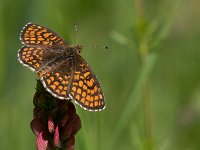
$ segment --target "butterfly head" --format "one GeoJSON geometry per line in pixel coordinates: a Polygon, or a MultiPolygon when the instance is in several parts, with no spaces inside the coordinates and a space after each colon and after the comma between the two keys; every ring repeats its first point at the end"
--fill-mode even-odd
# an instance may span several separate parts
{"type": "Polygon", "coordinates": [[[77,54],[78,53],[79,54],[82,50],[82,46],[81,45],[77,45],[75,46],[74,47],[74,48],[77,54]]]}

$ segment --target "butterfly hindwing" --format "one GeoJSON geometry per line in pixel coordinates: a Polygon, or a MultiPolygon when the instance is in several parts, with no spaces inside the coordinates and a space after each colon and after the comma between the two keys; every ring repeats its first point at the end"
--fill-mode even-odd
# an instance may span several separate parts
{"type": "Polygon", "coordinates": [[[56,63],[51,63],[55,66],[48,66],[45,68],[54,68],[56,69],[46,70],[48,71],[44,70],[42,71],[46,72],[46,73],[42,75],[41,80],[45,88],[54,96],[60,99],[69,99],[69,90],[72,78],[73,67],[72,60],[68,59],[64,60],[60,60],[62,61],[58,63],[56,67],[55,64],[56,63]]]}
{"type": "Polygon", "coordinates": [[[43,55],[44,51],[43,49],[39,47],[35,47],[23,46],[18,52],[18,59],[20,62],[21,63],[26,66],[27,66],[34,71],[38,68],[43,64],[43,55]]]}
{"type": "MultiPolygon", "coordinates": [[[[42,76],[41,80],[45,88],[54,96],[61,99],[65,99],[74,98],[77,103],[82,107],[85,109],[92,111],[99,111],[105,108],[104,96],[100,85],[95,75],[91,69],[85,61],[79,55],[75,55],[70,59],[62,60],[64,61],[57,64],[60,64],[55,67],[56,69],[45,74],[42,76]]],[[[54,64],[56,63],[51,63],[54,64]]]]}

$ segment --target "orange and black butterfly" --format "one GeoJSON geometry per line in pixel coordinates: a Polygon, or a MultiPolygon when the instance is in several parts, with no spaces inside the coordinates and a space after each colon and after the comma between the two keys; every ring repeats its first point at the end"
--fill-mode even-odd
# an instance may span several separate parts
{"type": "Polygon", "coordinates": [[[94,73],[90,67],[84,59],[79,55],[82,49],[81,45],[72,46],[68,44],[56,33],[40,25],[32,23],[27,23],[24,27],[21,32],[20,37],[23,46],[18,52],[18,58],[19,62],[28,67],[35,72],[40,79],[47,91],[57,98],[62,99],[75,99],[75,102],[85,109],[91,111],[99,111],[105,108],[105,104],[103,92],[101,87],[94,73]]]}

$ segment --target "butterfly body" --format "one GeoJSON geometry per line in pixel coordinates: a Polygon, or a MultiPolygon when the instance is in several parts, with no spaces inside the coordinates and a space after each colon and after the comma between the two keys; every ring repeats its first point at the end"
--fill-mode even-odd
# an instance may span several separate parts
{"type": "Polygon", "coordinates": [[[40,77],[42,77],[43,71],[44,70],[45,70],[47,74],[47,72],[54,71],[56,68],[67,60],[74,60],[77,54],[78,56],[82,49],[83,48],[79,45],[75,45],[77,46],[71,46],[58,49],[51,49],[44,51],[43,56],[43,63],[40,67],[36,69],[36,74],[40,77]]]}
{"type": "Polygon", "coordinates": [[[28,67],[35,72],[40,79],[47,91],[57,98],[62,99],[75,99],[75,102],[85,109],[92,111],[99,111],[105,108],[104,96],[100,85],[94,73],[90,67],[84,59],[79,55],[83,47],[79,45],[72,46],[68,44],[54,32],[42,26],[32,23],[28,23],[23,29],[20,36],[21,41],[24,46],[19,50],[18,55],[18,60],[24,65],[28,67]]]}

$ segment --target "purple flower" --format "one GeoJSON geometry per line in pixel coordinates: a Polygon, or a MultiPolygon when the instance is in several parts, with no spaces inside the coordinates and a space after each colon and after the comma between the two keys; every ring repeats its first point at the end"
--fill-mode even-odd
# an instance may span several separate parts
{"type": "Polygon", "coordinates": [[[34,117],[34,118],[31,122],[30,127],[31,125],[32,130],[37,137],[36,144],[37,149],[40,150],[63,149],[70,150],[74,150],[75,146],[75,135],[81,127],[81,122],[80,117],[76,114],[76,110],[74,105],[73,104],[70,100],[61,100],[54,97],[49,94],[43,87],[40,81],[37,82],[36,92],[34,96],[33,101],[35,107],[33,111],[34,117]]]}

